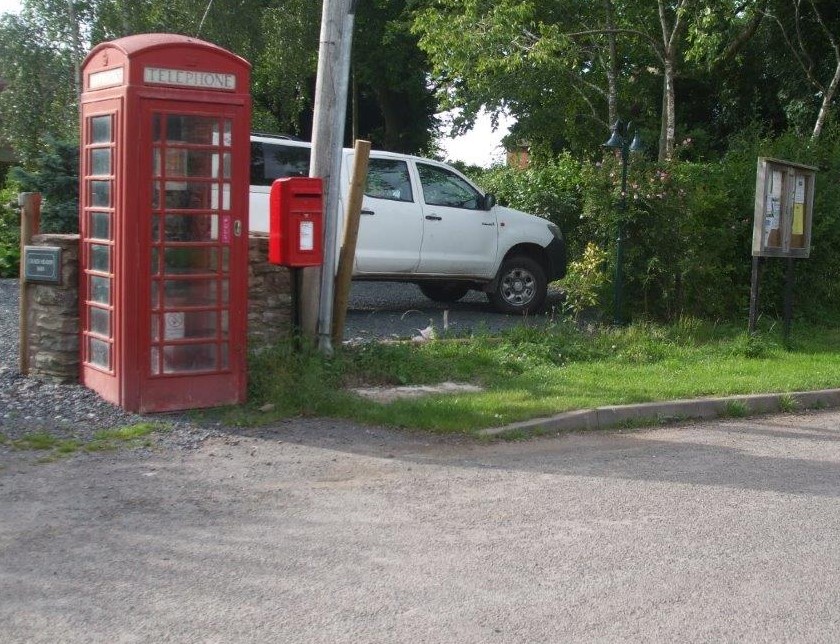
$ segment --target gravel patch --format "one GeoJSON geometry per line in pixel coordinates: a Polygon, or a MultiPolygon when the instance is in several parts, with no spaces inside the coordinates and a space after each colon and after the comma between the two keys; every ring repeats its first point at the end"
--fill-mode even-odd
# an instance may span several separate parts
{"type": "Polygon", "coordinates": [[[192,448],[208,437],[219,432],[217,428],[201,426],[184,414],[136,414],[127,412],[101,399],[95,392],[80,385],[57,384],[33,377],[24,377],[19,370],[19,285],[17,279],[0,279],[0,434],[13,440],[29,434],[46,432],[62,439],[73,439],[89,442],[97,431],[128,426],[143,422],[165,423],[172,430],[158,435],[159,442],[182,448],[192,448]]]}

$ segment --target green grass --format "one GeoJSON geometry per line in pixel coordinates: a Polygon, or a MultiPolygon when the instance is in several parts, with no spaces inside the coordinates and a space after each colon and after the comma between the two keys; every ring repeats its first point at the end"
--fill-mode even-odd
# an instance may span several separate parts
{"type": "Polygon", "coordinates": [[[686,320],[668,327],[646,324],[584,332],[562,321],[543,328],[519,328],[495,337],[483,333],[469,339],[442,340],[420,345],[408,343],[372,344],[342,349],[329,361],[310,348],[295,352],[291,341],[251,356],[249,404],[223,412],[223,421],[243,425],[267,424],[291,416],[345,417],[359,422],[446,432],[465,432],[582,408],[676,399],[832,388],[840,385],[840,329],[800,326],[786,347],[778,330],[771,328],[752,336],[738,328],[686,320]],[[482,393],[440,395],[379,405],[349,393],[350,386],[428,384],[446,380],[475,383],[486,388],[482,393]],[[268,402],[274,406],[270,413],[257,410],[268,402]]]}
{"type": "Polygon", "coordinates": [[[75,439],[62,439],[48,432],[35,432],[13,440],[0,434],[0,444],[10,444],[14,449],[23,450],[35,450],[45,452],[41,460],[47,462],[83,450],[89,452],[103,451],[116,449],[121,446],[136,446],[149,444],[148,440],[143,440],[150,434],[157,431],[164,431],[169,428],[166,424],[144,422],[129,426],[100,431],[95,433],[92,440],[85,442],[75,439]]]}

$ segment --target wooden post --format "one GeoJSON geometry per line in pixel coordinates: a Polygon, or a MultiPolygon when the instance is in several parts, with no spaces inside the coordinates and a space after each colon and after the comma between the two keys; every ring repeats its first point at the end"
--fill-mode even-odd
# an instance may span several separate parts
{"type": "Polygon", "coordinates": [[[27,284],[25,277],[25,247],[31,243],[32,236],[40,232],[40,213],[41,197],[40,193],[20,193],[18,198],[21,211],[20,260],[19,287],[19,370],[22,375],[29,375],[29,338],[27,284]]]}
{"type": "Polygon", "coordinates": [[[786,344],[790,341],[790,337],[792,322],[792,313],[794,294],[794,283],[795,279],[794,266],[794,257],[788,257],[787,260],[783,309],[783,339],[786,344]]]}
{"type": "Polygon", "coordinates": [[[752,262],[751,283],[749,308],[748,331],[751,335],[755,334],[757,324],[759,300],[759,293],[761,266],[761,257],[757,256],[752,256],[752,262]]]}
{"type": "Polygon", "coordinates": [[[343,338],[347,306],[351,284],[352,272],[358,234],[360,215],[366,180],[371,145],[370,141],[358,140],[355,145],[355,150],[353,171],[345,214],[345,223],[344,240],[341,248],[335,285],[335,296],[332,326],[332,341],[334,345],[340,345],[343,338]]]}

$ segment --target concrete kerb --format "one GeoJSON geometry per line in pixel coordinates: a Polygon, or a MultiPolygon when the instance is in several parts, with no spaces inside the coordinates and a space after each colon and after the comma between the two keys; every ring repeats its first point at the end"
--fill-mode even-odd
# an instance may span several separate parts
{"type": "Polygon", "coordinates": [[[703,419],[772,413],[782,411],[840,407],[840,389],[775,394],[758,394],[610,406],[566,412],[551,417],[519,422],[504,426],[479,430],[478,435],[488,437],[503,437],[507,435],[538,434],[572,431],[648,426],[694,419],[703,419]]]}

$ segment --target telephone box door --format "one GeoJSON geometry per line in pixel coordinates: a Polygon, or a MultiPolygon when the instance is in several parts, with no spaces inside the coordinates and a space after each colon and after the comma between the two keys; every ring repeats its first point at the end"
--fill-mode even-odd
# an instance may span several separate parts
{"type": "Polygon", "coordinates": [[[143,240],[139,271],[149,271],[148,277],[138,281],[138,288],[148,284],[148,293],[138,293],[148,304],[148,314],[136,320],[140,353],[140,409],[159,410],[236,403],[244,400],[246,357],[248,230],[247,176],[248,158],[239,158],[248,151],[248,120],[239,117],[237,106],[208,110],[207,105],[143,100],[141,139],[152,143],[140,152],[140,168],[148,168],[150,174],[140,183],[139,198],[146,213],[137,220],[137,238],[143,240]]]}

